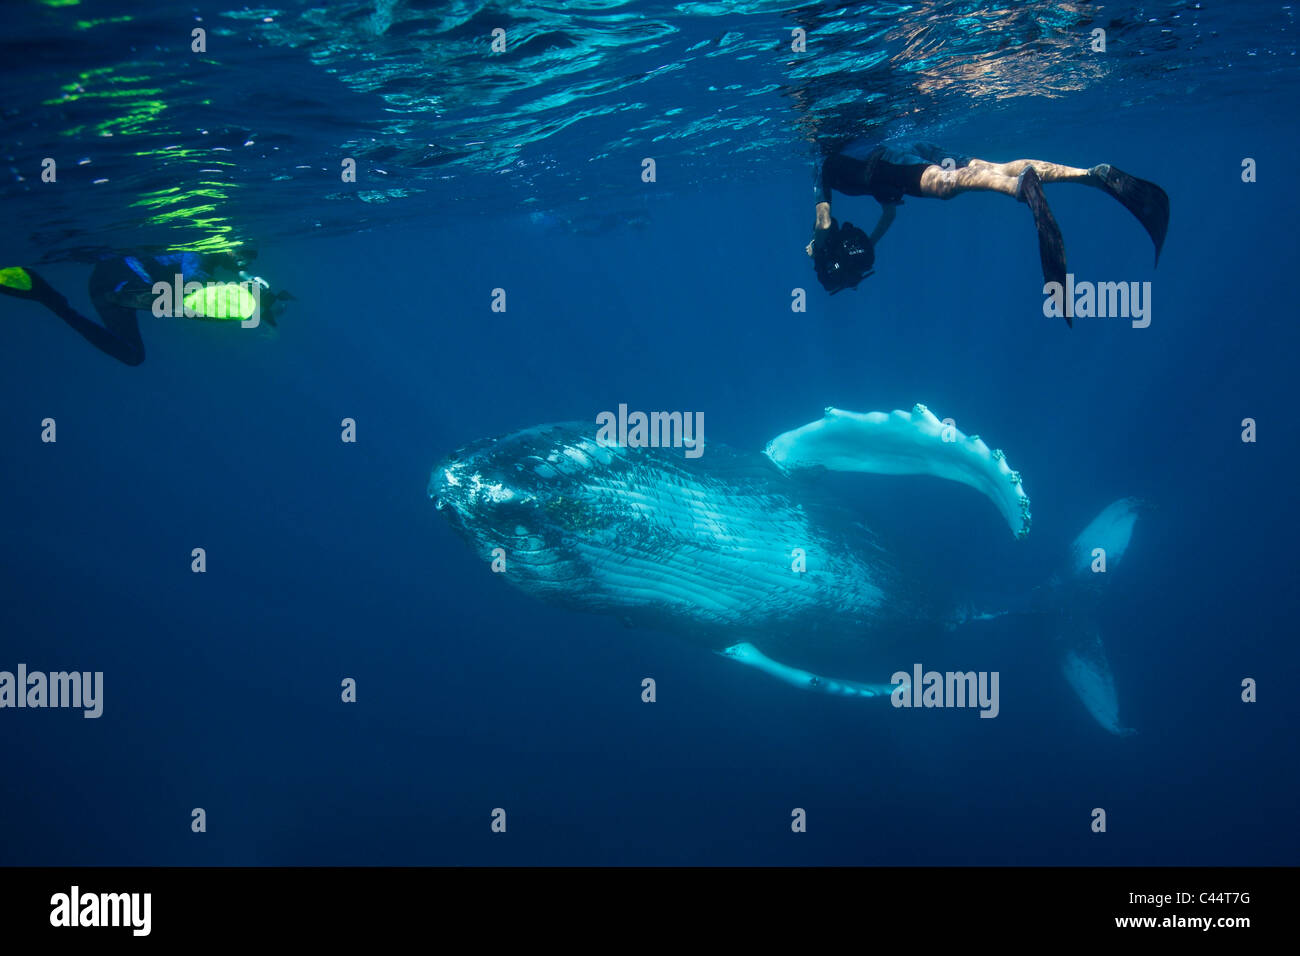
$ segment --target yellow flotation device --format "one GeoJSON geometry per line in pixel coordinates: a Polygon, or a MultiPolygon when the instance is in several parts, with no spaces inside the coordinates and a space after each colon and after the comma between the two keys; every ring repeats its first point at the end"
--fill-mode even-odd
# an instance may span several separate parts
{"type": "Polygon", "coordinates": [[[258,308],[258,299],[240,283],[207,283],[203,289],[195,291],[183,296],[183,306],[192,312],[196,318],[215,320],[244,321],[252,317],[258,308]]]}

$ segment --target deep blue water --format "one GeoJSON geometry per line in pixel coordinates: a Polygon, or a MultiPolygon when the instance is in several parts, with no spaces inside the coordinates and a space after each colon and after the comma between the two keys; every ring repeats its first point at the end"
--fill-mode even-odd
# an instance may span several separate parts
{"type": "MultiPolygon", "coordinates": [[[[36,304],[0,299],[0,457],[4,471],[0,669],[104,671],[104,716],[91,721],[70,710],[0,710],[0,864],[1296,864],[1296,377],[1297,78],[1292,7],[1253,2],[1202,12],[1199,5],[1023,5],[1014,29],[979,28],[976,5],[697,9],[628,4],[606,23],[534,26],[536,48],[502,67],[481,51],[493,22],[532,22],[490,7],[384,6],[406,32],[357,27],[373,8],[317,24],[297,5],[275,12],[272,37],[249,14],[207,15],[229,45],[199,66],[184,57],[192,17],[78,26],[131,8],[23,6],[5,47],[3,265],[30,265],[90,315],[85,279],[96,256],[161,244],[255,243],[258,272],[297,295],[275,334],[141,315],[148,360],[134,369],[111,361],[36,304]],[[970,629],[941,652],[907,648],[884,666],[1000,671],[999,719],[805,694],[663,634],[544,605],[511,588],[467,550],[424,495],[431,466],[473,439],[618,407],[703,410],[708,440],[751,449],[835,406],[858,410],[909,408],[918,401],[1005,449],[1034,501],[1034,532],[1020,543],[974,491],[918,478],[852,478],[863,517],[926,562],[926,577],[969,595],[1026,590],[1047,577],[1076,533],[1110,500],[1136,494],[1151,503],[1100,616],[1129,738],[1106,734],[1067,689],[1037,618],[1008,618],[970,629]],[[999,195],[906,201],[861,289],[827,297],[802,250],[812,224],[811,174],[827,141],[854,128],[925,137],[994,161],[1033,157],[1086,167],[1104,161],[1160,183],[1172,199],[1171,231],[1157,270],[1148,237],[1122,207],[1095,189],[1048,187],[1077,277],[1153,283],[1153,322],[1045,319],[1035,238],[1027,209],[999,195]],[[122,115],[115,99],[58,106],[61,85],[112,65],[165,108],[150,120],[97,130],[122,115]],[[874,26],[847,39],[821,74],[793,60],[786,37],[798,19],[874,26]],[[168,184],[193,189],[221,168],[212,210],[139,204],[168,184]],[[1112,53],[1103,66],[1076,53],[1094,24],[1109,29],[1112,53]],[[338,182],[339,157],[363,156],[359,184],[338,182]],[[211,168],[216,135],[248,158],[211,168]],[[198,151],[183,162],[142,155],[163,143],[198,151]],[[379,181],[406,194],[363,202],[354,193],[379,181]],[[433,58],[440,35],[472,49],[441,62],[433,58]],[[38,182],[44,156],[59,158],[59,184],[38,182]],[[790,833],[791,808],[808,810],[808,833],[790,833]],[[1092,808],[1108,810],[1107,833],[1089,832],[1092,808]],[[658,182],[640,181],[644,156],[658,159],[658,182]],[[494,807],[507,809],[508,833],[489,831],[494,807]],[[1259,702],[1240,701],[1244,677],[1258,680],[1259,702]],[[808,312],[791,313],[794,287],[808,289],[808,312]],[[190,832],[193,807],[207,810],[207,833],[190,832]],[[194,547],[207,549],[207,573],[190,572],[194,547]],[[1258,182],[1241,182],[1242,158],[1257,160],[1258,182]],[[657,680],[657,703],[640,701],[644,676],[657,680]],[[356,444],[340,441],[341,419],[357,421],[356,444]],[[339,701],[345,677],[357,680],[358,702],[339,701]],[[1240,440],[1245,417],[1257,420],[1258,442],[1240,440]],[[44,418],[57,421],[57,443],[40,441],[44,418]],[[507,289],[507,312],[490,310],[495,287],[507,289]]],[[[836,198],[835,213],[870,228],[879,209],[869,198],[836,198]]]]}

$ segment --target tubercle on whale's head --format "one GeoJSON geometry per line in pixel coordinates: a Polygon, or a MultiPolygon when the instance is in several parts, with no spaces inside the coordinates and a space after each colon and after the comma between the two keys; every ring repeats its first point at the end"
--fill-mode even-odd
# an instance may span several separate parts
{"type": "Polygon", "coordinates": [[[479,554],[487,555],[504,548],[507,567],[523,575],[551,576],[559,572],[558,562],[574,559],[574,546],[582,536],[602,530],[601,510],[588,494],[587,483],[617,452],[600,448],[577,427],[558,425],[527,429],[499,438],[476,441],[445,457],[431,472],[427,492],[434,506],[479,554]]]}
{"type": "Polygon", "coordinates": [[[467,446],[449,455],[435,466],[430,475],[427,492],[436,509],[460,532],[470,538],[489,537],[502,531],[502,523],[509,511],[517,519],[525,518],[534,496],[515,485],[508,470],[493,452],[497,439],[487,439],[467,446]]]}

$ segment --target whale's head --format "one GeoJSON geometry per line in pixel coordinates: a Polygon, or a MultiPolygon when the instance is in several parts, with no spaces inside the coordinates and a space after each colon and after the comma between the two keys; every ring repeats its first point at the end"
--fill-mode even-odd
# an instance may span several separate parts
{"type": "Polygon", "coordinates": [[[482,560],[507,573],[507,578],[527,591],[559,591],[573,588],[586,573],[586,566],[613,530],[614,510],[601,488],[607,484],[607,469],[620,457],[622,449],[599,446],[594,439],[595,426],[546,425],[472,443],[447,456],[433,468],[427,488],[429,499],[482,560]]]}

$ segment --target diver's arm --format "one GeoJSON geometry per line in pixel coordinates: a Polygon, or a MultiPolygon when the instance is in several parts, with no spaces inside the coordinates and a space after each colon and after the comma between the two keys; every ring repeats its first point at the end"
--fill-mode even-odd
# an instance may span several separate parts
{"type": "Polygon", "coordinates": [[[828,157],[823,160],[819,175],[818,188],[819,201],[816,206],[813,238],[806,247],[807,254],[812,257],[816,249],[827,237],[833,225],[830,204],[832,193],[832,157],[828,157]]]}
{"type": "Polygon", "coordinates": [[[242,283],[256,283],[264,290],[269,289],[269,283],[259,276],[253,275],[249,270],[251,257],[245,257],[232,250],[204,255],[200,260],[200,268],[209,276],[215,276],[220,272],[225,272],[235,277],[228,281],[238,281],[242,283]]]}
{"type": "Polygon", "coordinates": [[[815,230],[822,231],[828,230],[831,226],[832,221],[829,201],[822,201],[817,204],[816,213],[815,230]]]}
{"type": "Polygon", "coordinates": [[[869,237],[871,243],[874,247],[887,231],[895,219],[897,206],[894,204],[882,204],[882,214],[875,228],[869,237]]]}
{"type": "Polygon", "coordinates": [[[806,251],[809,256],[813,256],[815,246],[824,239],[832,225],[832,219],[830,211],[830,204],[827,200],[817,203],[813,238],[807,246],[806,251]]]}
{"type": "Polygon", "coordinates": [[[207,274],[215,277],[220,271],[233,275],[240,275],[246,266],[245,261],[231,250],[221,252],[204,254],[199,258],[200,268],[207,274]]]}

